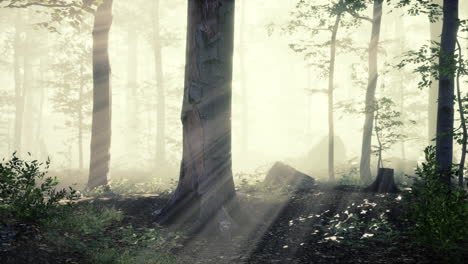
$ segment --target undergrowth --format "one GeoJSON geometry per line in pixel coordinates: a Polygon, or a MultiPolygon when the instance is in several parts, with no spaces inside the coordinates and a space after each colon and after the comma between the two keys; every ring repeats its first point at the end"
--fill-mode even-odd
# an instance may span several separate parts
{"type": "MultiPolygon", "coordinates": [[[[413,232],[418,243],[433,250],[442,256],[453,259],[460,258],[463,251],[466,253],[466,246],[468,242],[468,202],[467,192],[460,187],[450,188],[441,182],[437,166],[435,160],[435,151],[434,147],[428,147],[425,151],[426,160],[416,171],[416,176],[411,191],[407,193],[406,197],[408,208],[409,218],[414,223],[413,232]]],[[[451,176],[456,176],[457,172],[454,168],[451,176]]]]}

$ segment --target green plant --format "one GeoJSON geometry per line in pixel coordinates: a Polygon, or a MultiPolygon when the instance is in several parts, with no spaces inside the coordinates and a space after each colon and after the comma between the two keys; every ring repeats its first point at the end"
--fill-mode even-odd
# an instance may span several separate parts
{"type": "Polygon", "coordinates": [[[12,158],[7,161],[3,160],[0,164],[0,213],[3,215],[11,215],[22,220],[30,220],[48,217],[54,211],[50,209],[57,207],[62,199],[72,200],[78,198],[77,192],[70,187],[66,189],[57,190],[58,179],[55,177],[48,177],[46,176],[51,160],[47,160],[44,164],[34,160],[29,162],[18,158],[14,152],[12,158]]]}
{"type": "Polygon", "coordinates": [[[119,263],[123,264],[130,263],[175,263],[172,255],[170,251],[174,248],[179,246],[180,235],[172,232],[168,232],[161,228],[157,227],[136,227],[130,224],[124,224],[125,217],[122,211],[111,207],[104,207],[93,204],[78,204],[72,207],[66,207],[62,208],[60,216],[43,222],[45,241],[61,251],[68,252],[75,252],[85,257],[87,263],[119,263]]]}
{"type": "MultiPolygon", "coordinates": [[[[428,147],[425,151],[426,162],[417,168],[415,180],[411,192],[407,193],[407,197],[409,208],[410,218],[414,223],[414,231],[416,235],[417,241],[432,248],[434,250],[445,255],[456,253],[468,240],[468,227],[466,223],[468,220],[468,197],[466,191],[461,188],[451,190],[446,185],[441,183],[435,158],[435,147],[428,147]]],[[[452,176],[456,176],[457,172],[455,168],[452,173],[452,176]]]]}

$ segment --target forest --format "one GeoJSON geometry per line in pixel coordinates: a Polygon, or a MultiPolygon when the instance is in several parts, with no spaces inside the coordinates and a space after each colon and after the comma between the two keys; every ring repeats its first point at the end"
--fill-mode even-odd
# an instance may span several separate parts
{"type": "Polygon", "coordinates": [[[384,263],[465,263],[468,258],[468,0],[115,0],[0,0],[0,263],[141,264],[384,263]]]}

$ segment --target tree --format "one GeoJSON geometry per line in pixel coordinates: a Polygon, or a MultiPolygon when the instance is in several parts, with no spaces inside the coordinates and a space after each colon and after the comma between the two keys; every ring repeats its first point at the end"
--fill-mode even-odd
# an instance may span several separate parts
{"type": "Polygon", "coordinates": [[[108,52],[109,38],[109,34],[112,21],[112,8],[113,0],[104,0],[95,13],[93,32],[93,47],[92,51],[93,57],[92,61],[93,67],[93,102],[90,164],[88,184],[88,188],[92,189],[99,186],[106,186],[108,183],[108,177],[110,162],[111,128],[111,86],[110,82],[111,76],[111,71],[108,52]]]}
{"type": "Polygon", "coordinates": [[[324,69],[323,64],[327,64],[329,68],[325,68],[323,75],[328,76],[328,86],[327,90],[314,89],[310,92],[322,92],[327,94],[328,98],[328,174],[331,181],[335,180],[334,165],[335,136],[334,123],[334,99],[335,65],[336,61],[337,47],[345,49],[344,45],[337,39],[338,31],[341,27],[348,28],[358,23],[357,13],[366,7],[366,5],[357,1],[347,0],[340,0],[339,2],[326,5],[317,5],[311,1],[299,1],[293,13],[294,18],[290,21],[285,30],[290,33],[296,32],[301,29],[316,36],[322,32],[329,34],[329,39],[325,42],[313,43],[317,40],[302,40],[297,43],[290,44],[290,48],[296,52],[304,53],[306,59],[315,59],[325,52],[323,49],[325,47],[329,48],[327,57],[321,61],[312,65],[320,69],[324,69]],[[352,14],[353,18],[351,21],[344,20],[344,16],[348,13],[352,14]],[[313,21],[313,25],[309,25],[311,21],[313,21]]]}
{"type": "Polygon", "coordinates": [[[391,99],[386,97],[383,97],[376,101],[375,111],[374,128],[377,141],[378,144],[374,146],[374,152],[378,158],[378,169],[384,168],[384,164],[383,153],[391,148],[393,144],[397,142],[402,140],[405,136],[399,133],[399,128],[403,126],[403,122],[400,120],[401,112],[394,110],[395,104],[391,99]]]}
{"type": "Polygon", "coordinates": [[[166,108],[165,99],[165,86],[163,70],[162,57],[162,43],[160,29],[160,0],[154,0],[154,8],[155,16],[153,22],[153,42],[154,48],[155,70],[157,90],[156,105],[157,103],[157,121],[156,144],[156,162],[163,165],[166,159],[165,128],[165,112],[166,108]]]}
{"type": "Polygon", "coordinates": [[[458,14],[458,0],[444,1],[443,12],[443,25],[441,41],[441,50],[439,58],[439,89],[438,94],[437,125],[436,150],[436,162],[440,167],[440,171],[441,179],[445,184],[450,185],[453,155],[453,136],[454,114],[454,107],[453,103],[454,93],[454,68],[455,48],[457,40],[457,34],[459,25],[458,14]]]}
{"type": "Polygon", "coordinates": [[[373,8],[372,29],[370,43],[368,52],[369,56],[368,83],[365,101],[365,121],[363,130],[363,134],[360,167],[360,176],[362,181],[370,181],[371,177],[370,162],[371,157],[372,135],[374,120],[375,93],[376,91],[378,76],[378,47],[379,43],[382,14],[383,4],[383,0],[374,0],[373,8]]]}
{"type": "MultiPolygon", "coordinates": [[[[428,137],[430,145],[433,145],[433,141],[435,140],[436,136],[437,111],[438,82],[439,81],[433,78],[430,87],[429,91],[428,114],[428,137]]],[[[432,16],[429,16],[430,28],[430,39],[432,44],[436,47],[440,44],[442,29],[442,20],[432,16]]],[[[438,5],[440,10],[442,10],[443,0],[433,0],[432,2],[438,5]]]]}
{"type": "MultiPolygon", "coordinates": [[[[59,56],[55,56],[56,59],[50,69],[56,74],[58,81],[48,81],[50,87],[54,88],[55,93],[52,99],[55,109],[68,117],[66,128],[71,128],[75,131],[73,139],[76,140],[78,153],[78,165],[79,169],[84,169],[84,154],[83,147],[84,135],[88,130],[89,125],[88,122],[91,112],[91,104],[92,98],[91,83],[92,79],[90,66],[91,56],[91,47],[80,41],[83,37],[83,32],[74,32],[71,34],[64,36],[57,48],[63,51],[65,55],[59,56]]],[[[87,30],[87,25],[83,24],[83,28],[87,30]]]]}
{"type": "Polygon", "coordinates": [[[185,78],[183,106],[181,117],[183,128],[183,154],[179,182],[176,190],[169,202],[159,212],[158,219],[160,223],[166,224],[191,220],[194,215],[197,219],[193,231],[199,231],[210,221],[220,224],[222,218],[226,218],[226,213],[233,213],[236,207],[236,196],[232,174],[231,147],[231,124],[232,66],[234,27],[234,0],[188,0],[188,19],[185,78]]]}

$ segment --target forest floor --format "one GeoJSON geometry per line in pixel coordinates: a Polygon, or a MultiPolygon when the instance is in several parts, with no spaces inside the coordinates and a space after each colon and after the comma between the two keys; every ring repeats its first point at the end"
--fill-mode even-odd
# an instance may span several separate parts
{"type": "MultiPolygon", "coordinates": [[[[147,237],[144,233],[153,232],[159,228],[154,223],[152,212],[164,205],[170,195],[124,195],[96,198],[80,201],[80,204],[92,204],[101,208],[114,208],[123,213],[119,220],[106,227],[100,236],[106,238],[104,247],[112,251],[114,255],[133,250],[123,246],[128,239],[121,233],[130,230],[131,236],[137,238],[130,244],[157,241],[159,247],[147,247],[147,251],[140,254],[139,260],[133,259],[127,262],[104,256],[90,261],[88,256],[80,247],[90,250],[93,246],[85,245],[101,239],[93,227],[81,228],[81,232],[87,232],[85,238],[61,231],[53,240],[46,233],[44,225],[15,224],[4,224],[0,232],[0,263],[182,263],[186,264],[207,263],[221,264],[226,263],[444,263],[444,259],[439,259],[428,251],[414,244],[407,232],[408,225],[403,216],[403,212],[401,194],[376,195],[362,192],[357,188],[348,186],[334,186],[320,183],[308,192],[296,193],[256,189],[244,190],[239,191],[239,198],[244,209],[254,221],[229,238],[214,237],[210,239],[187,237],[166,229],[163,238],[147,237]],[[160,247],[169,248],[166,253],[172,256],[159,258],[147,252],[160,247]],[[65,249],[63,243],[82,239],[75,245],[71,244],[65,249]]],[[[108,218],[112,218],[112,214],[108,213],[108,218]]]]}

